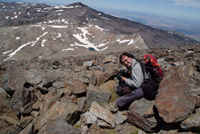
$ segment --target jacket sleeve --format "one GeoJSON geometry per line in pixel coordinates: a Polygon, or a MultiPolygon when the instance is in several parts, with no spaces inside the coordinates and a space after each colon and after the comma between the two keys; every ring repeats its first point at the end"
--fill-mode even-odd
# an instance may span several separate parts
{"type": "Polygon", "coordinates": [[[144,79],[142,69],[139,63],[137,63],[133,68],[132,66],[131,73],[131,77],[126,79],[125,82],[126,84],[134,88],[139,88],[143,82],[143,77],[144,79]]]}

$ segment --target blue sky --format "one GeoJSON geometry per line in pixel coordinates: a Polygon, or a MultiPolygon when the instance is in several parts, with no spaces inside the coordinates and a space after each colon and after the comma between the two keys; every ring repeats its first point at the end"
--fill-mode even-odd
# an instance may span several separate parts
{"type": "Polygon", "coordinates": [[[44,3],[52,6],[59,5],[66,5],[71,4],[77,2],[81,2],[86,5],[90,6],[91,8],[98,9],[103,9],[118,10],[137,11],[145,13],[151,13],[164,16],[179,18],[195,20],[200,20],[200,0],[78,0],[80,1],[72,0],[0,0],[1,1],[11,2],[12,1],[20,1],[30,3],[44,3]]]}

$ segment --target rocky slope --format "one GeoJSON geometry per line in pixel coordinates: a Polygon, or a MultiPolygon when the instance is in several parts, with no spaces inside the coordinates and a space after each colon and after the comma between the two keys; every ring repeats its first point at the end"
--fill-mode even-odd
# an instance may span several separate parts
{"type": "Polygon", "coordinates": [[[200,103],[199,99],[200,91],[199,87],[200,83],[200,50],[200,45],[188,45],[190,46],[168,48],[152,49],[144,51],[129,51],[136,57],[140,58],[144,54],[151,54],[158,58],[159,63],[163,66],[166,72],[164,77],[160,84],[157,96],[154,101],[149,101],[145,99],[136,100],[131,105],[128,110],[113,113],[111,107],[118,97],[114,91],[118,83],[115,72],[123,67],[119,63],[118,58],[121,53],[112,53],[106,54],[70,57],[57,60],[42,60],[38,59],[18,61],[6,61],[0,64],[0,76],[2,81],[0,83],[0,133],[26,134],[39,133],[46,133],[51,134],[58,133],[89,134],[94,133],[98,134],[107,133],[127,134],[134,133],[157,133],[161,134],[168,133],[200,133],[200,128],[199,120],[200,114],[199,110],[200,103]]]}
{"type": "Polygon", "coordinates": [[[173,32],[167,32],[160,29],[156,29],[139,23],[107,14],[93,9],[81,3],[75,3],[70,5],[56,6],[52,7],[44,4],[22,3],[17,3],[13,2],[11,3],[0,3],[0,61],[11,60],[28,60],[37,58],[44,59],[58,59],[67,57],[73,55],[104,54],[112,52],[117,52],[131,50],[142,50],[152,48],[168,47],[189,45],[199,43],[192,39],[173,32]]]}

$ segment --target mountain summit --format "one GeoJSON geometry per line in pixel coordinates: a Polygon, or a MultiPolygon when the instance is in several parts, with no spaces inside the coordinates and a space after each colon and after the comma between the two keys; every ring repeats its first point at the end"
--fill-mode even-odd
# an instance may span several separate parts
{"type": "Polygon", "coordinates": [[[84,55],[100,53],[106,53],[123,51],[138,50],[151,48],[170,47],[186,45],[190,45],[198,42],[192,39],[173,32],[167,32],[163,30],[150,27],[137,22],[132,21],[107,14],[93,9],[81,3],[76,3],[68,5],[50,6],[44,4],[24,3],[17,3],[14,2],[10,3],[0,3],[1,14],[0,21],[0,36],[1,34],[0,43],[0,61],[11,60],[17,60],[37,58],[45,59],[60,58],[72,55],[84,55]]]}

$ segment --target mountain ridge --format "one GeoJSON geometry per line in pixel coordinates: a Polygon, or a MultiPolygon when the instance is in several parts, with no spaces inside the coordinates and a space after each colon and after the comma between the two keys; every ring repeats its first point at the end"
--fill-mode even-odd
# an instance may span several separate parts
{"type": "Polygon", "coordinates": [[[1,22],[0,26],[2,31],[0,34],[2,35],[0,49],[3,54],[0,57],[1,60],[14,59],[18,59],[18,60],[26,58],[31,59],[35,57],[39,58],[61,58],[67,56],[84,53],[89,54],[93,54],[97,52],[89,50],[101,51],[103,53],[132,50],[153,48],[170,47],[194,44],[199,42],[172,32],[167,32],[163,30],[154,28],[143,24],[114,16],[105,13],[91,8],[79,2],[67,5],[53,6],[49,6],[45,4],[23,3],[17,3],[13,2],[11,3],[1,3],[0,6],[2,18],[0,18],[1,22]],[[67,49],[67,53],[60,53],[67,49]],[[33,49],[31,54],[29,49],[33,49]],[[51,52],[51,56],[47,55],[51,52]],[[5,35],[7,31],[9,34],[5,35]],[[17,58],[10,58],[14,56],[17,58]],[[46,44],[44,49],[44,44],[46,44]]]}

